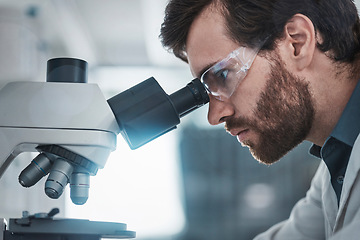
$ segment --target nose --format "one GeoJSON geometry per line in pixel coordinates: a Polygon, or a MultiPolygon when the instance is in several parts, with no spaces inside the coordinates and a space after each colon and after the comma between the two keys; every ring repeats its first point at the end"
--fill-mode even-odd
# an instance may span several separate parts
{"type": "Polygon", "coordinates": [[[213,96],[210,93],[209,97],[210,97],[208,113],[208,122],[212,125],[217,125],[223,123],[226,119],[226,118],[231,116],[234,115],[235,111],[233,105],[228,101],[230,100],[221,101],[217,99],[213,96]]]}

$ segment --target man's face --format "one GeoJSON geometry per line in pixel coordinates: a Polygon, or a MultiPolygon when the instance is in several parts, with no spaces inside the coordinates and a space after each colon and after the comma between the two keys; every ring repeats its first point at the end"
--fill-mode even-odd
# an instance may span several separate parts
{"type": "MultiPolygon", "coordinates": [[[[265,164],[270,164],[278,160],[289,151],[305,139],[311,128],[314,116],[314,109],[311,95],[306,82],[290,73],[285,67],[280,55],[275,51],[264,56],[257,55],[247,75],[238,85],[231,97],[220,100],[216,99],[210,95],[208,119],[211,125],[216,125],[225,122],[226,129],[244,145],[248,146],[254,157],[265,164]]],[[[224,21],[220,13],[207,8],[194,22],[190,30],[187,41],[186,50],[191,70],[194,76],[199,77],[203,71],[215,63],[223,59],[228,54],[240,46],[227,37],[224,21]]]]}
{"type": "Polygon", "coordinates": [[[227,131],[233,135],[237,135],[239,141],[244,145],[248,146],[253,156],[258,160],[266,164],[271,164],[275,162],[285,155],[290,150],[295,147],[305,139],[310,131],[314,116],[314,109],[311,96],[308,88],[308,84],[296,77],[286,70],[282,61],[278,58],[271,60],[270,73],[266,81],[265,88],[261,93],[251,116],[228,116],[225,120],[225,124],[227,131]],[[253,131],[253,137],[250,135],[253,131]]]}

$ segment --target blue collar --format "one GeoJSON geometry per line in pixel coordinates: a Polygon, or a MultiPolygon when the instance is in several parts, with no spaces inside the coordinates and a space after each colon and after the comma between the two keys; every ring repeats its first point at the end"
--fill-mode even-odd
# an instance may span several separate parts
{"type": "Polygon", "coordinates": [[[337,124],[333,130],[331,136],[343,142],[352,147],[353,147],[356,139],[360,132],[360,80],[356,86],[337,124]]]}

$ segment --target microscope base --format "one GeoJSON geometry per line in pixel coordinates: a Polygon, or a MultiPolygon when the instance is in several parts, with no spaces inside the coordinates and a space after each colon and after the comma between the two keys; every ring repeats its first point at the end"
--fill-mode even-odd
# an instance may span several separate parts
{"type": "Polygon", "coordinates": [[[91,221],[83,219],[65,219],[61,218],[57,219],[47,216],[40,216],[36,215],[15,219],[10,219],[8,229],[4,218],[0,218],[0,240],[46,240],[50,239],[55,240],[86,240],[115,239],[130,239],[136,237],[136,233],[132,231],[128,231],[126,224],[111,222],[103,222],[91,221]]]}

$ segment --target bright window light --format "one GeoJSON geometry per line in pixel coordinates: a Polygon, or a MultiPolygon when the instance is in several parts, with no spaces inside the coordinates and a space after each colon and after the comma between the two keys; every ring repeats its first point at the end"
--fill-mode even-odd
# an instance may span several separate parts
{"type": "Polygon", "coordinates": [[[119,222],[127,224],[129,230],[137,232],[137,239],[172,236],[180,233],[184,227],[185,221],[182,203],[180,174],[177,159],[177,153],[175,145],[175,134],[170,133],[159,138],[136,150],[131,150],[121,136],[118,137],[118,147],[116,151],[111,154],[104,168],[100,170],[97,175],[91,178],[91,185],[89,198],[86,204],[82,206],[77,206],[72,203],[69,196],[69,189],[67,189],[66,204],[66,217],[88,219],[94,221],[102,221],[119,222]]]}

